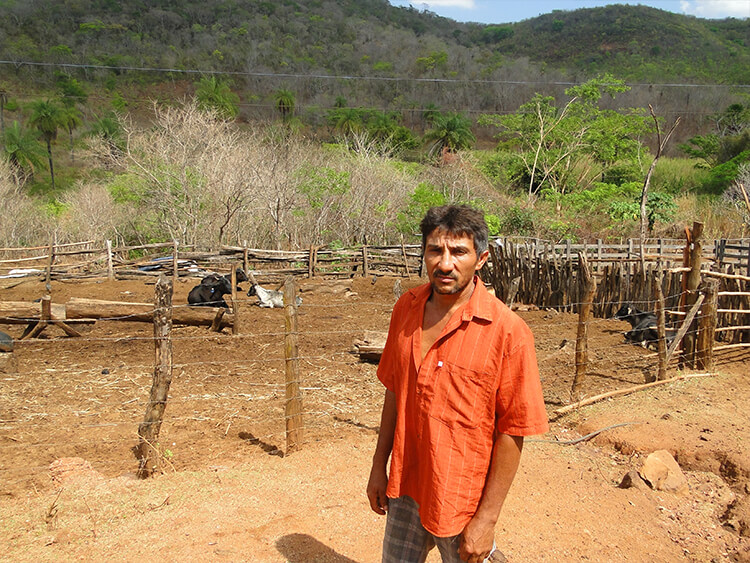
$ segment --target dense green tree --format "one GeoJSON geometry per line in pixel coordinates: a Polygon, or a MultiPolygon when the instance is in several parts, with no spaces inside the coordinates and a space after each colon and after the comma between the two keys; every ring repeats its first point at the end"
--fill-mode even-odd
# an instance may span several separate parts
{"type": "Polygon", "coordinates": [[[31,115],[29,119],[29,125],[36,128],[40,133],[46,144],[50,173],[52,190],[55,190],[55,183],[53,159],[51,144],[56,139],[58,130],[63,124],[63,111],[54,101],[48,100],[37,100],[30,104],[31,115]]]}
{"type": "Polygon", "coordinates": [[[424,140],[430,145],[429,154],[434,154],[443,150],[453,153],[470,147],[477,141],[471,129],[471,120],[460,113],[450,112],[436,115],[432,120],[432,128],[425,133],[424,140]]]}
{"type": "Polygon", "coordinates": [[[18,121],[14,121],[4,132],[3,138],[4,150],[4,155],[10,163],[20,185],[33,178],[35,168],[42,165],[45,154],[43,146],[38,142],[39,132],[34,130],[22,128],[18,121]]]}
{"type": "Polygon", "coordinates": [[[58,78],[57,85],[57,89],[59,93],[60,99],[64,107],[74,107],[79,104],[85,104],[88,99],[88,95],[83,85],[77,80],[67,75],[62,75],[58,78]]]}
{"type": "Polygon", "coordinates": [[[517,180],[525,182],[530,197],[540,191],[557,198],[577,186],[588,186],[601,172],[618,163],[634,161],[642,149],[639,137],[651,129],[644,112],[631,110],[623,112],[600,109],[599,100],[606,94],[611,96],[628,90],[623,81],[606,75],[566,90],[569,99],[563,107],[557,107],[554,97],[537,94],[528,102],[522,105],[517,113],[506,115],[482,115],[479,124],[500,127],[501,131],[498,136],[502,148],[513,151],[523,164],[525,175],[517,180]],[[598,165],[597,169],[592,168],[591,161],[598,165]]]}
{"type": "Polygon", "coordinates": [[[231,120],[236,118],[239,112],[239,96],[231,90],[230,85],[224,80],[218,79],[214,76],[202,78],[197,84],[195,96],[200,109],[215,111],[221,118],[231,120]]]}
{"type": "Polygon", "coordinates": [[[685,143],[679,145],[680,149],[689,156],[703,160],[700,165],[711,169],[710,173],[701,189],[710,193],[719,194],[731,184],[738,172],[738,167],[748,160],[747,155],[750,150],[750,107],[736,102],[727,107],[724,111],[711,116],[714,126],[714,131],[708,134],[693,136],[685,143]]]}

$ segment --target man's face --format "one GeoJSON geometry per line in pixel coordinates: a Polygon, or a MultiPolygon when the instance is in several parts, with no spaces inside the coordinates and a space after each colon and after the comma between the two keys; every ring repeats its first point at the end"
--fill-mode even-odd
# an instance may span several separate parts
{"type": "Polygon", "coordinates": [[[439,229],[434,229],[427,237],[425,247],[425,265],[432,288],[435,293],[448,295],[461,293],[471,282],[476,271],[482,268],[488,256],[488,251],[484,251],[481,255],[477,256],[472,235],[455,235],[439,229]]]}

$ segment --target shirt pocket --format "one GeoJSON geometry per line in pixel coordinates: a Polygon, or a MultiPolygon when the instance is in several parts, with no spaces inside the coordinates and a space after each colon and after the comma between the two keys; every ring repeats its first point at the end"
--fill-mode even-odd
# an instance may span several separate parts
{"type": "Polygon", "coordinates": [[[445,363],[437,372],[434,395],[429,413],[431,417],[439,420],[451,428],[461,427],[470,428],[476,428],[489,417],[489,403],[492,391],[492,385],[493,379],[490,374],[477,371],[451,363],[445,363]]]}

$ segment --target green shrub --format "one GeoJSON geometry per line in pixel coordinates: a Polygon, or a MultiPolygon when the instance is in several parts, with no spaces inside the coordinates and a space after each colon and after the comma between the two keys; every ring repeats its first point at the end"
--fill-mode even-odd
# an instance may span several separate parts
{"type": "Polygon", "coordinates": [[[644,174],[639,165],[635,162],[629,162],[611,166],[602,173],[602,182],[610,184],[620,185],[625,183],[632,182],[642,181],[644,174]]]}
{"type": "Polygon", "coordinates": [[[447,202],[445,195],[433,185],[426,182],[422,182],[416,187],[414,191],[409,197],[406,209],[397,214],[396,226],[399,232],[409,234],[419,232],[419,225],[426,212],[430,207],[445,205],[447,202]]]}
{"type": "Polygon", "coordinates": [[[501,219],[500,228],[500,232],[506,235],[529,236],[534,233],[534,211],[531,209],[523,208],[518,205],[515,205],[506,210],[501,219]]]}
{"type": "Polygon", "coordinates": [[[750,161],[750,150],[746,150],[730,160],[711,169],[699,189],[704,193],[715,195],[720,195],[737,178],[740,165],[750,161]]]}

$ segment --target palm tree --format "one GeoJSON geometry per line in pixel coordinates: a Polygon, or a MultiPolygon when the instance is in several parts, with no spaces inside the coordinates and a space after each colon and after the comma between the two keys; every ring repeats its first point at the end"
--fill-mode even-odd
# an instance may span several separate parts
{"type": "Polygon", "coordinates": [[[88,135],[92,137],[100,137],[108,143],[110,150],[115,151],[122,151],[123,130],[120,122],[115,114],[112,114],[99,117],[91,124],[88,135]]]}
{"type": "Polygon", "coordinates": [[[292,91],[285,89],[280,89],[274,93],[274,99],[276,107],[282,117],[282,121],[287,122],[291,117],[293,115],[296,103],[296,96],[292,91]]]}
{"type": "Polygon", "coordinates": [[[335,129],[340,131],[347,135],[351,133],[359,132],[363,126],[363,119],[362,110],[355,108],[341,108],[330,111],[328,117],[329,121],[335,129]]]}
{"type": "Polygon", "coordinates": [[[74,161],[74,153],[73,130],[78,128],[82,124],[81,113],[75,106],[66,106],[61,109],[61,125],[69,132],[70,148],[70,154],[71,162],[74,161]]]}
{"type": "Polygon", "coordinates": [[[432,124],[435,118],[441,115],[440,111],[438,106],[433,103],[429,103],[424,106],[422,113],[422,119],[425,124],[432,124]]]}
{"type": "Polygon", "coordinates": [[[235,119],[239,112],[238,106],[239,102],[239,96],[235,93],[231,91],[230,85],[226,81],[217,79],[214,75],[210,77],[204,77],[198,82],[195,95],[199,108],[203,110],[212,110],[218,113],[221,118],[229,120],[235,119]]]}
{"type": "Polygon", "coordinates": [[[444,150],[452,153],[472,146],[476,139],[471,130],[471,120],[459,113],[448,112],[450,113],[439,114],[432,118],[432,128],[425,134],[424,139],[427,142],[431,142],[430,154],[444,150]]]}
{"type": "Polygon", "coordinates": [[[56,189],[55,188],[54,170],[51,146],[52,141],[56,139],[58,128],[62,126],[62,109],[50,100],[45,101],[39,100],[30,104],[32,114],[29,120],[29,124],[39,130],[47,145],[47,151],[50,170],[52,190],[56,189]]]}
{"type": "Polygon", "coordinates": [[[41,166],[45,155],[43,146],[38,141],[39,132],[28,129],[23,129],[18,121],[14,121],[12,125],[6,129],[3,136],[4,154],[15,174],[19,186],[32,178],[36,167],[41,166]]]}

